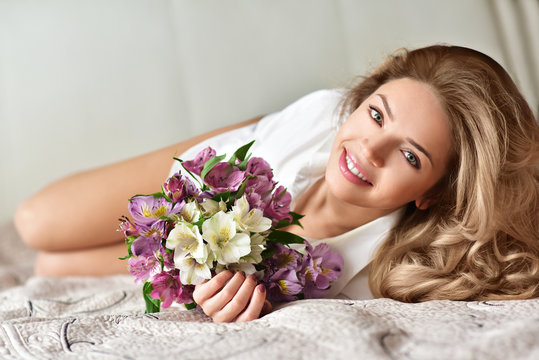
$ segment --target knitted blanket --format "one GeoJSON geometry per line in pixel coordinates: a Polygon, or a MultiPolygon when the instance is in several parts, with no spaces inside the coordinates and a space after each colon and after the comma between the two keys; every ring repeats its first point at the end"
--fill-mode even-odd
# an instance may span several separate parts
{"type": "Polygon", "coordinates": [[[539,300],[474,302],[434,301],[415,304],[402,303],[389,299],[361,300],[305,300],[293,302],[280,307],[264,317],[248,323],[215,324],[200,311],[173,307],[156,314],[145,314],[141,291],[130,276],[48,278],[32,276],[32,265],[35,254],[20,243],[12,225],[0,226],[0,359],[145,359],[168,358],[197,359],[440,359],[539,359],[539,300]]]}

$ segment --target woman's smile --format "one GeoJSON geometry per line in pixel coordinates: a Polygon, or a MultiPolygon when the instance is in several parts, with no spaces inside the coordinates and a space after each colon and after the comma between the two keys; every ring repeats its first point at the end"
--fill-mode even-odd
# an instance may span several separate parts
{"type": "Polygon", "coordinates": [[[367,176],[365,170],[351,157],[347,153],[344,149],[339,161],[339,167],[344,177],[351,182],[358,185],[365,186],[372,186],[372,183],[367,176]]]}

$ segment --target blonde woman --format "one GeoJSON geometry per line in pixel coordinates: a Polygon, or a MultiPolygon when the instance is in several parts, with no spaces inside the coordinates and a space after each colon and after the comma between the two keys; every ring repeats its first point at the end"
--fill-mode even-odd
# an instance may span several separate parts
{"type": "MultiPolygon", "coordinates": [[[[15,217],[17,227],[24,241],[40,251],[35,266],[37,275],[101,275],[126,272],[126,264],[116,260],[127,251],[119,233],[115,232],[118,216],[126,212],[127,198],[138,193],[151,193],[160,187],[167,174],[178,170],[176,164],[170,171],[170,159],[176,155],[188,160],[208,144],[223,153],[251,140],[256,140],[252,151],[272,164],[277,179],[294,196],[293,211],[305,214],[302,228],[291,226],[287,230],[317,242],[326,242],[345,259],[342,276],[332,287],[330,295],[358,299],[385,297],[411,302],[439,299],[461,300],[533,298],[539,296],[539,214],[538,210],[539,176],[539,128],[529,107],[504,69],[488,56],[467,48],[437,45],[409,51],[402,50],[389,57],[385,63],[351,89],[319,91],[304,97],[280,112],[216,131],[138,158],[71,176],[50,185],[21,205],[15,217]]],[[[253,276],[225,271],[195,288],[194,299],[214,321],[243,321],[255,319],[268,309],[265,290],[253,276]]]]}

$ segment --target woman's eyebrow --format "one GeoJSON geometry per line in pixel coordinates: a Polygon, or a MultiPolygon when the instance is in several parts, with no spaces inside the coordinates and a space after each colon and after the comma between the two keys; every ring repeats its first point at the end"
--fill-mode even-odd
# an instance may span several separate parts
{"type": "Polygon", "coordinates": [[[406,140],[427,157],[431,163],[431,166],[434,167],[434,166],[431,155],[430,156],[429,152],[416,142],[410,138],[406,138],[406,140]]]}
{"type": "MultiPolygon", "coordinates": [[[[410,138],[406,138],[406,140],[418,150],[424,154],[429,160],[431,162],[431,166],[434,167],[433,161],[431,156],[427,150],[412,139],[410,138]]],[[[383,103],[384,107],[389,119],[393,121],[393,116],[387,100],[387,97],[383,94],[377,94],[381,99],[383,103]]]]}
{"type": "Polygon", "coordinates": [[[393,120],[393,116],[390,108],[387,101],[387,97],[385,95],[381,94],[377,94],[381,99],[383,103],[385,110],[388,115],[388,117],[392,120],[393,120]]]}

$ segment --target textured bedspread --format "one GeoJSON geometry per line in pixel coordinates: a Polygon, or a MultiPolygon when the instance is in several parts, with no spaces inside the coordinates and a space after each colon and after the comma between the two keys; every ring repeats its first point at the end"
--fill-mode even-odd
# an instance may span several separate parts
{"type": "Polygon", "coordinates": [[[332,300],[308,300],[291,303],[254,322],[237,324],[215,324],[201,312],[173,308],[157,314],[145,315],[140,290],[129,276],[114,276],[102,278],[73,278],[59,279],[31,277],[33,253],[18,243],[13,227],[9,224],[0,229],[0,359],[148,359],[165,358],[200,359],[430,359],[539,359],[539,300],[474,302],[435,301],[418,304],[406,304],[387,299],[360,301],[332,300]]]}

